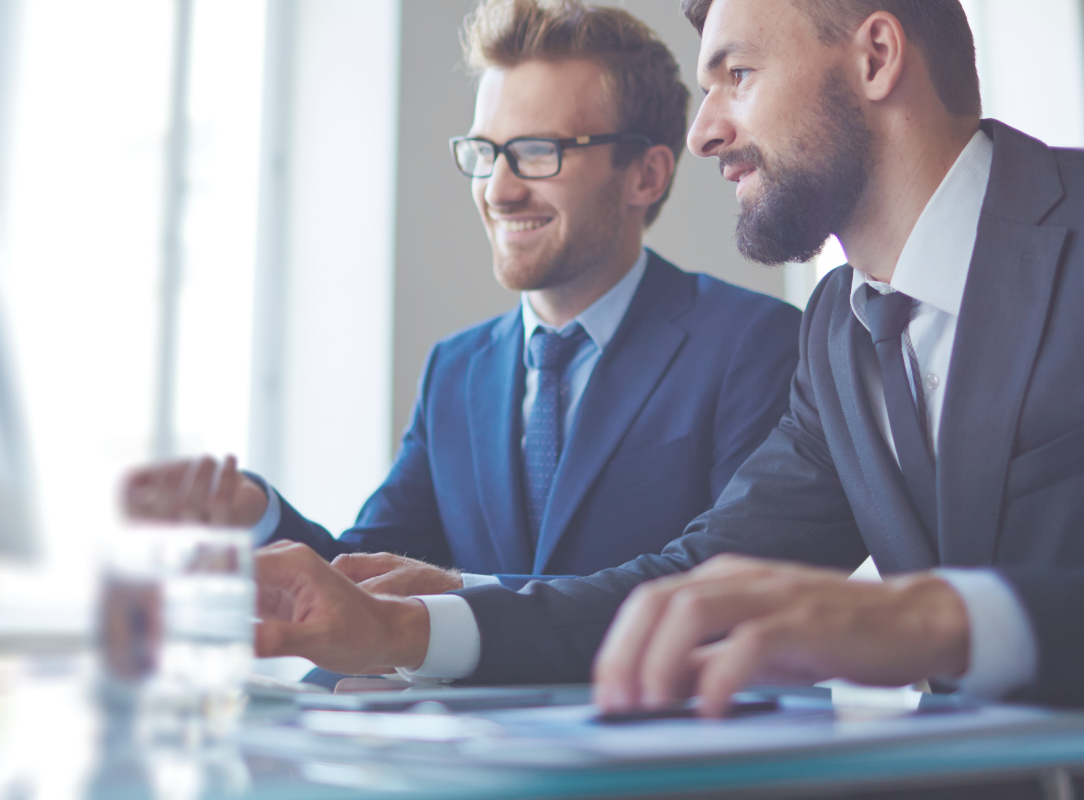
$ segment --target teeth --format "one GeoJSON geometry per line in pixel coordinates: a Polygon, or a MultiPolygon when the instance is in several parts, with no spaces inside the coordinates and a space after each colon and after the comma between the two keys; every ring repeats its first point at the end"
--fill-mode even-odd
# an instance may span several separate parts
{"type": "Polygon", "coordinates": [[[496,220],[497,225],[502,229],[511,232],[517,232],[536,229],[548,224],[549,220],[496,220]]]}

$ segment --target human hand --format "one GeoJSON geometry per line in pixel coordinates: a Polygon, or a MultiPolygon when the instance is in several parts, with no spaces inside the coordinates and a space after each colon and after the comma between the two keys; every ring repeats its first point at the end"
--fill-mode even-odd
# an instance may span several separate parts
{"type": "Polygon", "coordinates": [[[966,606],[948,583],[925,572],[888,580],[884,584],[846,581],[846,573],[734,556],[718,556],[684,574],[649,582],[637,588],[622,605],[604,640],[594,664],[595,700],[606,711],[664,707],[683,697],[699,695],[703,716],[721,716],[731,695],[750,682],[807,683],[838,677],[870,685],[902,685],[933,676],[956,677],[966,672],[970,632],[966,606]]]}
{"type": "Polygon", "coordinates": [[[259,522],[267,508],[268,497],[259,485],[238,471],[236,457],[228,455],[221,464],[211,457],[172,461],[140,467],[129,473],[123,481],[122,500],[124,510],[131,519],[141,521],[195,522],[219,526],[252,527],[259,522]]]}
{"type": "Polygon", "coordinates": [[[345,575],[332,567],[307,545],[282,541],[256,551],[255,572],[257,587],[257,611],[262,621],[256,625],[256,654],[262,657],[292,655],[305,657],[324,668],[347,674],[372,673],[375,667],[420,668],[428,648],[429,618],[425,605],[416,599],[373,595],[356,585],[345,575]]]}
{"type": "Polygon", "coordinates": [[[463,588],[463,582],[459,571],[440,568],[421,561],[387,553],[365,554],[365,553],[339,555],[331,562],[334,567],[368,592],[375,594],[381,593],[403,596],[436,594],[463,588]]]}

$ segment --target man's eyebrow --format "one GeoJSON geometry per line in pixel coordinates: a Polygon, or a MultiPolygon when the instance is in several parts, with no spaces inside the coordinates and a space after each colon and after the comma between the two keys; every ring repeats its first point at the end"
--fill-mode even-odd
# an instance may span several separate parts
{"type": "MultiPolygon", "coordinates": [[[[514,136],[504,141],[509,141],[514,138],[534,138],[551,139],[574,138],[576,134],[562,134],[555,131],[546,131],[542,131],[525,133],[514,136]]],[[[465,135],[469,138],[491,138],[476,132],[472,129],[465,135]]]]}
{"type": "Polygon", "coordinates": [[[748,42],[727,43],[716,50],[706,64],[703,71],[709,74],[713,72],[728,58],[735,55],[741,56],[743,55],[747,56],[760,55],[762,52],[761,48],[748,42]]]}

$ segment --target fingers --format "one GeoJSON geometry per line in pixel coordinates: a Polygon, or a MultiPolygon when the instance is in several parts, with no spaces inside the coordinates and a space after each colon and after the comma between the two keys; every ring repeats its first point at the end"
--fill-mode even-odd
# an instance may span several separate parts
{"type": "MultiPolygon", "coordinates": [[[[702,582],[721,581],[742,574],[762,574],[770,568],[765,561],[731,556],[720,556],[711,559],[688,573],[652,581],[637,588],[623,604],[600,649],[594,668],[595,702],[607,711],[621,711],[640,705],[642,700],[643,656],[658,631],[665,626],[662,621],[672,597],[684,587],[702,582]]],[[[653,683],[652,703],[662,703],[676,693],[676,687],[689,673],[684,661],[692,646],[699,644],[702,640],[685,631],[683,637],[689,642],[683,649],[665,658],[665,677],[653,683]]]]}
{"type": "Polygon", "coordinates": [[[294,588],[299,579],[311,575],[316,571],[327,568],[326,562],[308,546],[287,540],[282,540],[256,550],[254,557],[254,572],[257,584],[261,591],[289,590],[294,588]]]}
{"type": "Polygon", "coordinates": [[[639,669],[642,652],[653,635],[658,621],[664,612],[670,596],[681,585],[682,577],[660,579],[641,586],[632,592],[620,608],[603,641],[593,667],[595,685],[594,700],[604,711],[622,711],[637,706],[640,694],[639,669]]]}
{"type": "Polygon", "coordinates": [[[643,705],[649,708],[662,708],[687,695],[692,686],[695,669],[690,659],[692,652],[705,642],[725,636],[738,623],[770,612],[786,602],[786,592],[780,581],[755,573],[748,575],[732,575],[728,581],[705,577],[690,580],[671,595],[657,623],[655,633],[643,649],[640,679],[643,705]]]}
{"type": "Polygon", "coordinates": [[[124,481],[123,502],[125,511],[133,520],[192,522],[224,526],[250,527],[259,521],[267,507],[267,497],[264,490],[240,473],[235,455],[228,455],[220,465],[214,458],[207,456],[201,458],[164,463],[133,471],[124,481]]]}
{"type": "Polygon", "coordinates": [[[385,553],[375,554],[352,554],[340,556],[332,563],[334,567],[371,594],[387,594],[401,596],[438,594],[464,587],[459,571],[441,568],[421,561],[385,553]]]}
{"type": "Polygon", "coordinates": [[[782,639],[773,636],[760,625],[740,626],[727,640],[704,648],[705,657],[697,659],[696,670],[699,674],[696,683],[696,694],[700,699],[699,714],[705,717],[720,717],[726,712],[731,696],[746,686],[761,669],[770,656],[773,646],[778,647],[782,639]]]}
{"type": "Polygon", "coordinates": [[[182,460],[155,465],[132,472],[125,481],[124,496],[125,511],[132,519],[171,521],[202,520],[205,514],[206,495],[215,471],[216,464],[213,458],[205,457],[198,460],[182,460]]]}
{"type": "Polygon", "coordinates": [[[174,499],[172,518],[195,522],[207,522],[209,517],[211,494],[211,487],[218,466],[216,460],[206,456],[196,461],[190,462],[174,499]]]}
{"type": "Polygon", "coordinates": [[[255,628],[255,652],[258,658],[312,654],[313,644],[317,635],[311,628],[303,623],[275,619],[258,622],[255,628]]]}
{"type": "Polygon", "coordinates": [[[279,613],[265,614],[256,631],[256,651],[260,656],[297,655],[309,658],[320,666],[340,672],[354,673],[379,665],[401,665],[416,668],[424,659],[429,637],[428,611],[420,601],[373,597],[329,565],[309,547],[294,543],[281,543],[256,551],[256,579],[263,607],[279,613]]]}
{"type": "Polygon", "coordinates": [[[359,583],[383,575],[400,566],[408,560],[388,553],[357,553],[339,555],[331,563],[332,567],[345,575],[355,583],[359,583]]]}
{"type": "Polygon", "coordinates": [[[360,582],[359,586],[371,594],[383,594],[401,596],[424,595],[434,595],[463,588],[462,578],[458,572],[432,567],[425,569],[414,569],[405,567],[393,570],[385,574],[360,582]]]}
{"type": "Polygon", "coordinates": [[[655,610],[649,637],[639,647],[639,661],[631,661],[629,683],[641,685],[642,697],[632,701],[647,707],[663,706],[695,690],[702,714],[716,717],[726,710],[731,695],[752,681],[814,682],[835,676],[870,685],[903,685],[933,674],[945,674],[946,669],[965,669],[969,624],[957,594],[935,576],[914,576],[883,584],[864,584],[847,581],[841,572],[788,565],[753,565],[748,569],[725,564],[656,588],[646,587],[644,595],[666,600],[662,611],[655,610]],[[702,643],[725,632],[728,637],[712,644],[702,643]]]}
{"type": "Polygon", "coordinates": [[[171,519],[174,498],[188,468],[189,461],[177,461],[144,468],[130,473],[125,482],[124,497],[125,510],[132,519],[171,519]]]}
{"type": "MultiPolygon", "coordinates": [[[[795,650],[812,649],[782,635],[785,630],[809,636],[810,609],[831,608],[830,604],[803,602],[803,598],[830,598],[840,585],[848,586],[842,573],[736,557],[714,558],[686,574],[647,583],[635,591],[623,605],[605,639],[595,665],[595,700],[606,710],[622,710],[633,707],[661,708],[696,691],[709,692],[704,713],[721,714],[731,694],[754,674],[764,671],[773,657],[775,641],[790,641],[795,650]],[[727,641],[706,647],[704,643],[729,635],[727,641]]],[[[839,613],[827,613],[824,623],[825,632],[842,618],[839,613]]],[[[786,669],[807,669],[802,652],[786,669]]]]}
{"type": "Polygon", "coordinates": [[[240,477],[237,468],[237,458],[232,455],[227,455],[218,474],[217,485],[207,505],[207,521],[214,525],[226,526],[233,522],[233,508],[240,477]]]}

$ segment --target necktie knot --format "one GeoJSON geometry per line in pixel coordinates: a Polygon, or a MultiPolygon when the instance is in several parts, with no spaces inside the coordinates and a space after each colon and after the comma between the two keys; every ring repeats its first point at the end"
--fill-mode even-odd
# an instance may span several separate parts
{"type": "Polygon", "coordinates": [[[874,344],[899,339],[908,324],[914,301],[910,296],[898,291],[887,294],[880,294],[872,286],[866,286],[867,298],[865,308],[867,320],[874,344]]]}
{"type": "Polygon", "coordinates": [[[586,331],[577,323],[568,334],[564,335],[548,332],[541,329],[536,329],[530,340],[528,348],[530,365],[535,369],[560,371],[564,369],[579,349],[586,336],[586,331]]]}

